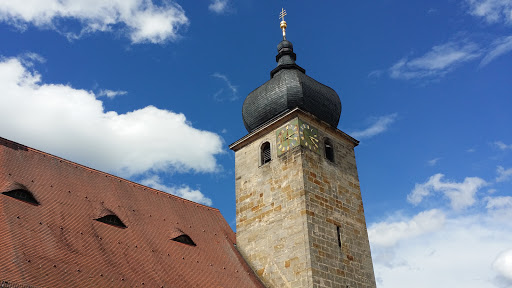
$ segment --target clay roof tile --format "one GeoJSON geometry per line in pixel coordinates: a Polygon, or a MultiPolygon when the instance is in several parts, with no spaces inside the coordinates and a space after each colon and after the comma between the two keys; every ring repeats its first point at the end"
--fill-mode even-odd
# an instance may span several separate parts
{"type": "Polygon", "coordinates": [[[22,185],[33,194],[41,205],[37,206],[0,194],[0,281],[35,287],[264,287],[236,249],[235,245],[235,235],[218,210],[93,169],[72,162],[5,139],[0,138],[0,193],[22,185]],[[110,214],[116,215],[128,227],[124,230],[94,220],[110,214]],[[189,236],[198,246],[185,245],[170,240],[184,234],[189,236]]]}

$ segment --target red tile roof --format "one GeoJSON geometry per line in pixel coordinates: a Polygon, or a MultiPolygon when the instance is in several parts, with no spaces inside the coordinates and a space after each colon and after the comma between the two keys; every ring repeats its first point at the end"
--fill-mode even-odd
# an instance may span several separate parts
{"type": "Polygon", "coordinates": [[[235,247],[235,235],[218,210],[113,176],[7,140],[0,137],[0,193],[21,188],[29,190],[41,205],[37,206],[0,194],[0,280],[15,284],[41,287],[264,287],[246,263],[235,247]],[[121,228],[93,220],[111,214],[117,215],[128,228],[121,228]],[[192,246],[170,240],[182,232],[190,236],[197,246],[192,246]]]}

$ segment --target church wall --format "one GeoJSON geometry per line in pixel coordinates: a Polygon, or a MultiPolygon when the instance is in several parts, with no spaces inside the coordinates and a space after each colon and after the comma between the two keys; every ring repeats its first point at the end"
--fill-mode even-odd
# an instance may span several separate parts
{"type": "Polygon", "coordinates": [[[270,130],[265,136],[237,151],[235,155],[236,170],[237,246],[239,250],[250,265],[267,287],[312,287],[311,273],[307,238],[305,193],[304,189],[302,167],[301,148],[297,147],[277,158],[276,147],[275,130],[270,130]],[[260,145],[267,141],[271,143],[272,161],[260,166],[260,145]]]}
{"type": "Polygon", "coordinates": [[[287,123],[295,121],[288,118],[267,127],[265,131],[249,137],[239,144],[244,146],[235,152],[236,179],[237,247],[252,268],[267,287],[340,287],[344,288],[375,287],[375,281],[354,152],[355,143],[350,140],[340,131],[329,128],[324,124],[303,115],[301,119],[318,128],[320,150],[316,153],[302,146],[297,146],[277,157],[276,148],[276,132],[287,123]],[[271,144],[272,161],[260,166],[260,146],[267,141],[271,144]],[[326,136],[330,139],[334,148],[334,162],[327,160],[323,144],[326,136]],[[338,228],[340,233],[340,243],[338,239],[338,228]]]}
{"type": "Polygon", "coordinates": [[[313,280],[313,287],[375,287],[375,281],[359,183],[353,145],[336,134],[319,130],[321,142],[319,155],[305,148],[302,163],[304,171],[305,194],[308,219],[309,241],[311,252],[313,280]],[[326,136],[331,139],[334,149],[334,162],[326,160],[323,142],[326,136]],[[338,242],[338,230],[341,236],[338,242]]]}

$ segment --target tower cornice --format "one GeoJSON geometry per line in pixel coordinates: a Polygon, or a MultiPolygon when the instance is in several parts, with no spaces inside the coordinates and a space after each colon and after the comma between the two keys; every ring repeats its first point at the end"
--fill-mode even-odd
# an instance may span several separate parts
{"type": "Polygon", "coordinates": [[[301,116],[313,122],[317,125],[319,129],[325,130],[329,130],[355,147],[359,144],[359,141],[354,138],[341,130],[333,127],[329,124],[310,113],[299,108],[295,108],[279,115],[278,115],[264,125],[261,126],[250,133],[229,145],[229,148],[234,151],[236,151],[258,139],[263,135],[276,128],[282,125],[288,121],[294,118],[301,116]]]}

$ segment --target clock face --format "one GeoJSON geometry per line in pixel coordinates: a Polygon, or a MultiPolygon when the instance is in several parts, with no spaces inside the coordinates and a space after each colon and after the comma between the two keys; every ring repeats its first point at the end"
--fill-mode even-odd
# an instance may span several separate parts
{"type": "Polygon", "coordinates": [[[319,141],[318,130],[314,127],[311,126],[307,123],[301,121],[299,124],[300,135],[301,145],[308,148],[313,151],[318,153],[319,151],[319,141]]]}
{"type": "Polygon", "coordinates": [[[294,147],[299,146],[299,135],[298,128],[296,123],[289,123],[280,129],[276,132],[277,142],[277,149],[278,155],[280,155],[294,147]]]}

